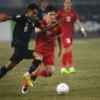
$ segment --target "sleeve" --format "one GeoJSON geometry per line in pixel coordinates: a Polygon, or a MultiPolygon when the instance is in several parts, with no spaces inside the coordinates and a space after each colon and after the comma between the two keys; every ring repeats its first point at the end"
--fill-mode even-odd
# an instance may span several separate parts
{"type": "Polygon", "coordinates": [[[74,20],[75,20],[79,19],[78,15],[75,11],[74,13],[74,20]]]}
{"type": "Polygon", "coordinates": [[[12,15],[13,21],[18,22],[21,18],[22,20],[22,15],[12,15]]]}

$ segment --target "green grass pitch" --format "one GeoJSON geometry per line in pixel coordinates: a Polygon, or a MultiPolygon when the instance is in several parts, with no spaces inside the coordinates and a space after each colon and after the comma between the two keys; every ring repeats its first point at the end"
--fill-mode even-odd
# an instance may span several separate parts
{"type": "MultiPolygon", "coordinates": [[[[61,58],[58,58],[57,56],[57,52],[55,52],[56,71],[55,72],[53,76],[48,78],[40,77],[38,78],[37,82],[34,86],[34,88],[29,88],[29,90],[28,94],[22,94],[21,91],[22,86],[23,82],[23,77],[22,79],[23,74],[27,71],[31,63],[31,60],[24,60],[20,63],[11,71],[7,74],[4,78],[0,79],[0,100],[100,100],[100,39],[81,39],[83,40],[77,39],[79,40],[74,40],[73,44],[74,46],[74,53],[73,51],[74,59],[74,65],[76,69],[77,72],[73,74],[65,75],[60,74],[61,58]],[[64,96],[61,96],[57,95],[56,90],[57,83],[58,84],[63,82],[66,83],[69,85],[70,90],[68,94],[64,96]]],[[[0,41],[0,66],[3,66],[8,60],[13,53],[13,50],[14,49],[10,48],[10,43],[1,43],[0,41]]],[[[34,43],[33,43],[34,41],[33,40],[30,44],[31,49],[32,48],[34,43]]]]}

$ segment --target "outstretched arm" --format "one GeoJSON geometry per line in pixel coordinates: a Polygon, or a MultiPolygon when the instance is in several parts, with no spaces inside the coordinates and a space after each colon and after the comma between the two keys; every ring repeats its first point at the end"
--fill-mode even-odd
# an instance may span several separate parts
{"type": "Polygon", "coordinates": [[[77,20],[76,21],[76,22],[81,31],[85,38],[87,35],[87,34],[81,23],[79,19],[77,20]]]}
{"type": "Polygon", "coordinates": [[[45,32],[52,29],[64,21],[63,17],[62,19],[59,20],[47,27],[43,30],[41,31],[44,32],[45,32]]]}
{"type": "Polygon", "coordinates": [[[0,22],[7,21],[8,20],[12,20],[12,16],[9,16],[5,14],[0,14],[0,22]]]}
{"type": "Polygon", "coordinates": [[[37,32],[35,33],[45,33],[47,31],[52,29],[64,21],[63,17],[62,19],[59,20],[54,23],[51,24],[45,28],[46,27],[40,26],[37,32]],[[40,29],[40,30],[39,31],[39,29],[40,29]]]}

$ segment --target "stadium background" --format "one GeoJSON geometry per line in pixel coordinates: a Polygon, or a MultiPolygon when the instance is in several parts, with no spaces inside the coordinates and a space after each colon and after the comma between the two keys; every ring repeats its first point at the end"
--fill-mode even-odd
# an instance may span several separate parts
{"type": "MultiPolygon", "coordinates": [[[[82,23],[88,34],[88,38],[100,37],[100,10],[99,11],[100,7],[100,1],[98,0],[73,0],[73,7],[78,13],[80,19],[82,23]]],[[[39,1],[41,0],[0,0],[0,13],[4,12],[5,13],[9,14],[10,15],[17,14],[21,14],[25,13],[26,9],[26,6],[31,3],[33,2],[38,4],[39,6],[39,1]]],[[[7,21],[7,22],[0,23],[0,41],[10,41],[12,36],[12,31],[13,25],[11,21],[7,21]]],[[[51,4],[58,8],[59,9],[63,7],[63,0],[48,0],[49,4],[51,4]]],[[[75,29],[74,27],[75,32],[74,37],[77,38],[81,38],[80,31],[76,25],[75,24],[75,29]]],[[[32,37],[33,39],[35,36],[35,34],[33,34],[32,37]]]]}
{"type": "MultiPolygon", "coordinates": [[[[74,65],[76,69],[77,72],[74,74],[64,75],[60,74],[61,59],[59,58],[58,57],[58,46],[56,46],[55,51],[55,60],[56,68],[55,72],[53,76],[49,78],[46,78],[38,77],[37,83],[33,86],[35,87],[29,89],[29,93],[25,95],[21,94],[21,90],[23,83],[23,74],[28,70],[30,65],[33,62],[30,60],[24,60],[10,72],[2,79],[0,79],[0,100],[100,100],[100,38],[96,38],[96,37],[100,37],[100,9],[99,11],[100,5],[100,0],[73,0],[73,8],[78,12],[80,19],[84,26],[88,34],[89,40],[88,38],[80,39],[82,37],[78,34],[81,33],[75,25],[75,38],[79,38],[78,39],[74,39],[73,44],[74,49],[73,53],[74,57],[74,65]],[[62,82],[67,83],[69,86],[70,90],[68,94],[68,95],[61,96],[57,95],[56,90],[57,83],[58,84],[62,82]]],[[[5,64],[6,64],[8,60],[11,56],[13,52],[13,48],[10,48],[10,42],[12,34],[12,22],[8,21],[6,22],[0,23],[0,68],[5,64]],[[3,41],[8,41],[6,42],[1,42],[3,41]]],[[[15,14],[25,13],[26,7],[29,3],[34,2],[38,3],[39,5],[39,0],[0,0],[0,13],[5,12],[10,15],[15,14]]],[[[63,0],[48,0],[49,4],[53,4],[54,5],[59,9],[63,7],[63,5],[61,5],[63,0]]],[[[29,46],[33,49],[33,48],[35,41],[31,41],[29,46]]]]}

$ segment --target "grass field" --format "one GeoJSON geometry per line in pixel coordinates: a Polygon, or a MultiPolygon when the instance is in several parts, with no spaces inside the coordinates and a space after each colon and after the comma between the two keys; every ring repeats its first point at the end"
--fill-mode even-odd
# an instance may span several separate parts
{"type": "MultiPolygon", "coordinates": [[[[27,94],[22,94],[21,91],[23,80],[22,75],[28,70],[30,63],[31,65],[31,60],[24,60],[18,65],[10,72],[3,78],[0,81],[0,100],[100,100],[100,39],[87,39],[85,40],[74,40],[74,65],[76,68],[77,72],[74,74],[65,75],[61,75],[60,72],[61,59],[57,57],[57,51],[55,54],[56,66],[56,70],[53,76],[49,78],[45,78],[39,77],[37,82],[34,87],[35,88],[29,88],[29,93],[27,94]],[[61,96],[57,95],[56,90],[57,83],[58,84],[62,82],[68,83],[70,90],[68,94],[69,95],[61,96]]],[[[0,66],[4,65],[8,60],[11,55],[12,55],[13,49],[10,48],[10,43],[0,43],[0,66]]],[[[32,47],[32,41],[30,44],[30,47],[32,47]]]]}

